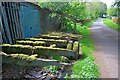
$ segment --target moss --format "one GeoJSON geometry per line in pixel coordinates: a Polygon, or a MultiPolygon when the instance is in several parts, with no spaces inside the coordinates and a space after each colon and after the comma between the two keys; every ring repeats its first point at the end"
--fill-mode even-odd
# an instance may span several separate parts
{"type": "Polygon", "coordinates": [[[46,47],[39,46],[35,46],[35,50],[34,50],[37,55],[38,53],[38,56],[48,56],[48,57],[60,55],[64,54],[64,51],[66,54],[66,51],[73,51],[71,50],[58,48],[46,47]]]}
{"type": "Polygon", "coordinates": [[[37,45],[41,45],[46,43],[43,41],[34,41],[36,42],[32,41],[16,41],[17,44],[30,45],[34,46],[37,45]]]}
{"type": "Polygon", "coordinates": [[[78,46],[79,48],[78,43],[76,40],[73,45],[73,50],[77,52],[78,50],[78,46]]]}
{"type": "Polygon", "coordinates": [[[60,40],[48,39],[36,38],[30,38],[30,40],[35,41],[39,41],[52,42],[63,42],[64,43],[68,41],[64,40],[60,40]]]}
{"type": "Polygon", "coordinates": [[[13,45],[3,44],[2,47],[3,52],[10,53],[25,53],[29,54],[32,53],[33,49],[32,50],[32,46],[26,45],[16,45],[18,44],[13,45]]]}
{"type": "Polygon", "coordinates": [[[37,58],[37,54],[31,55],[31,56],[23,54],[10,54],[11,57],[24,60],[31,61],[38,59],[37,58]]]}
{"type": "Polygon", "coordinates": [[[67,49],[71,50],[72,49],[72,45],[73,41],[69,41],[69,43],[67,45],[67,49]]]}
{"type": "Polygon", "coordinates": [[[67,49],[59,48],[46,47],[40,46],[36,46],[33,48],[38,49],[43,49],[56,50],[62,50],[69,51],[67,49]]]}
{"type": "Polygon", "coordinates": [[[56,47],[56,44],[53,44],[49,46],[52,48],[56,47]]]}
{"type": "Polygon", "coordinates": [[[42,35],[43,38],[51,38],[55,39],[59,39],[63,36],[56,36],[46,35],[42,35]]]}
{"type": "Polygon", "coordinates": [[[0,55],[8,56],[9,55],[3,52],[0,52],[0,55]]]}

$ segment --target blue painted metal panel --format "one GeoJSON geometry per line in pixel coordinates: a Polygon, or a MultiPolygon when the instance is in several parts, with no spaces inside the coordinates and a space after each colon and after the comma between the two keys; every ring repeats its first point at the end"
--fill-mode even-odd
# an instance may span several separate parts
{"type": "Polygon", "coordinates": [[[23,32],[24,36],[23,34],[24,38],[26,38],[33,37],[40,33],[40,15],[38,10],[37,10],[32,6],[28,4],[22,3],[22,4],[20,8],[20,15],[22,26],[23,32]]]}
{"type": "Polygon", "coordinates": [[[19,5],[20,7],[19,3],[13,2],[0,2],[0,10],[2,11],[0,11],[2,15],[1,14],[2,18],[2,23],[1,21],[2,25],[1,27],[0,25],[1,30],[2,29],[1,33],[2,31],[2,37],[3,43],[8,43],[12,44],[16,41],[14,39],[18,38],[22,38],[22,33],[20,21],[19,14],[19,5]]]}

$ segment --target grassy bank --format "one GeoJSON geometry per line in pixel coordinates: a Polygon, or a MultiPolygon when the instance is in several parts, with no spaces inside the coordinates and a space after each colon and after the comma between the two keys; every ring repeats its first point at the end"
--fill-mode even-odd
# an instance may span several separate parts
{"type": "Polygon", "coordinates": [[[92,22],[85,24],[88,26],[81,26],[77,27],[76,31],[82,35],[83,35],[82,41],[81,39],[79,42],[81,46],[81,50],[83,55],[82,59],[80,59],[77,61],[75,63],[72,68],[72,70],[73,74],[70,76],[66,76],[66,78],[87,78],[87,80],[91,78],[99,78],[99,76],[100,74],[98,65],[95,63],[95,59],[93,55],[93,53],[95,49],[94,42],[89,38],[91,33],[90,29],[89,31],[88,28],[89,27],[92,25],[93,21],[92,22]]]}
{"type": "Polygon", "coordinates": [[[109,19],[105,19],[104,21],[103,19],[103,23],[109,27],[115,30],[120,31],[120,26],[112,21],[112,20],[109,19]]]}

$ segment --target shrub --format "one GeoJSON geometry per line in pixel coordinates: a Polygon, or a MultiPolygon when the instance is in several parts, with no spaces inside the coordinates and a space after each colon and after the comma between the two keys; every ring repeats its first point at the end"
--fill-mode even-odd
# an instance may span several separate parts
{"type": "Polygon", "coordinates": [[[81,34],[82,35],[84,36],[82,37],[88,37],[91,33],[90,29],[89,31],[88,28],[85,26],[81,27],[77,26],[76,31],[76,32],[81,34]]]}
{"type": "Polygon", "coordinates": [[[71,75],[72,78],[98,78],[100,73],[99,73],[98,69],[99,69],[97,65],[96,64],[95,62],[94,64],[94,58],[92,57],[88,57],[82,60],[83,61],[80,60],[75,63],[72,69],[74,75],[71,75]]]}

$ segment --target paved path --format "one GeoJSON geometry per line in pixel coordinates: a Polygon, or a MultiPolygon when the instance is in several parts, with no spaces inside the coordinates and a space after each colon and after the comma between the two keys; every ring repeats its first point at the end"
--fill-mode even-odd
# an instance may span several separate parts
{"type": "Polygon", "coordinates": [[[113,30],[105,25],[103,24],[102,19],[97,20],[94,24],[93,24],[91,28],[90,28],[93,33],[91,37],[95,42],[96,49],[95,54],[94,53],[96,59],[96,63],[98,63],[100,68],[101,75],[99,76],[102,78],[118,78],[118,32],[114,30],[113,30]]]}

